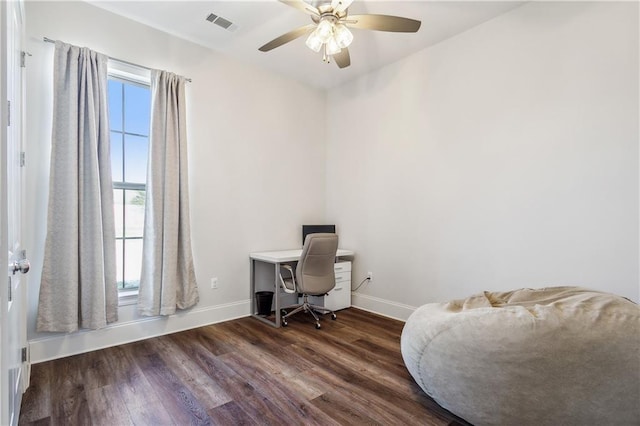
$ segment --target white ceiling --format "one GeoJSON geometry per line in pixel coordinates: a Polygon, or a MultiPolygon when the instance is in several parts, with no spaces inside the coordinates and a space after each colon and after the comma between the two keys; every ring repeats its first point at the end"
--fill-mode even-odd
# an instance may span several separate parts
{"type": "Polygon", "coordinates": [[[310,16],[276,0],[178,1],[90,1],[94,5],[240,60],[278,73],[318,88],[330,88],[383,66],[469,29],[523,4],[523,1],[443,1],[421,0],[406,1],[356,0],[349,9],[349,14],[386,14],[406,17],[423,21],[420,30],[415,34],[383,32],[353,29],[354,40],[349,49],[351,57],[351,66],[340,70],[335,64],[323,64],[321,53],[315,53],[305,46],[305,36],[266,53],[258,51],[259,47],[271,40],[295,28],[311,23],[310,16]],[[236,24],[238,29],[231,32],[207,21],[206,18],[211,12],[236,24]]]}

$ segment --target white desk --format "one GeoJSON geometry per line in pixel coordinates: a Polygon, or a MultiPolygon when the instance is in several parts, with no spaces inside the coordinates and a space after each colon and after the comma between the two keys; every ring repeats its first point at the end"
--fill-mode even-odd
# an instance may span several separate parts
{"type": "MultiPolygon", "coordinates": [[[[252,301],[251,306],[251,316],[252,316],[275,327],[281,327],[280,288],[279,281],[280,265],[283,263],[298,261],[302,253],[302,249],[293,249],[289,250],[258,252],[249,254],[250,260],[250,297],[252,301]],[[274,265],[274,273],[275,271],[273,286],[274,286],[275,310],[275,323],[264,317],[257,315],[257,307],[255,295],[256,285],[255,278],[255,272],[256,262],[261,262],[274,265]]],[[[350,250],[338,249],[336,254],[336,258],[353,256],[354,252],[350,250]]]]}

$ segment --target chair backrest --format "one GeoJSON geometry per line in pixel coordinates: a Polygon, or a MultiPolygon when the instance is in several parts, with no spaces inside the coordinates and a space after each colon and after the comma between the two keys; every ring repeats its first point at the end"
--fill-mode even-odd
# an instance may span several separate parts
{"type": "Polygon", "coordinates": [[[335,275],[334,266],[336,254],[338,246],[338,235],[329,233],[317,233],[307,235],[304,244],[301,256],[296,268],[296,276],[298,291],[305,294],[314,295],[322,295],[327,293],[335,287],[335,275]]]}

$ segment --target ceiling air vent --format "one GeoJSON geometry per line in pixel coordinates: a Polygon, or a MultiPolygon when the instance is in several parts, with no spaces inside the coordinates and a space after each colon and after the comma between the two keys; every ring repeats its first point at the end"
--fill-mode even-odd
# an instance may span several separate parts
{"type": "Polygon", "coordinates": [[[232,32],[236,30],[238,28],[235,24],[228,20],[222,17],[212,13],[210,13],[206,18],[206,20],[219,26],[227,30],[232,32]]]}

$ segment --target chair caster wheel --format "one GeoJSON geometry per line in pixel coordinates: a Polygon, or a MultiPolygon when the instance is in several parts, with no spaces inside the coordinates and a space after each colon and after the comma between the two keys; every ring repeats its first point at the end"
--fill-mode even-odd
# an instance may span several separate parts
{"type": "Polygon", "coordinates": [[[288,326],[288,322],[285,320],[286,321],[282,321],[282,325],[283,327],[287,327],[288,326]]]}
{"type": "Polygon", "coordinates": [[[286,310],[282,309],[281,310],[281,316],[286,316],[288,312],[286,310]]]}
{"type": "Polygon", "coordinates": [[[315,328],[317,329],[321,329],[321,327],[320,323],[316,323],[315,328]]]}
{"type": "Polygon", "coordinates": [[[337,315],[336,314],[332,314],[331,318],[332,320],[336,320],[337,319],[337,315]]]}

